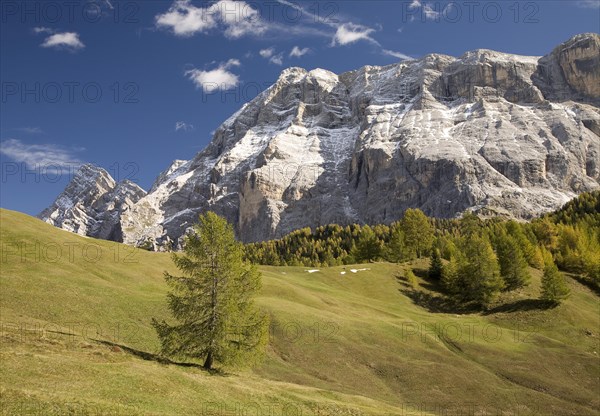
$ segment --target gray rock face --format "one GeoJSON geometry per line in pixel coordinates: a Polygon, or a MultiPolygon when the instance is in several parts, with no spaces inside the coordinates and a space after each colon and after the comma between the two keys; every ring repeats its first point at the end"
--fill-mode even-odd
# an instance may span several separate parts
{"type": "Polygon", "coordinates": [[[145,191],[134,183],[127,180],[118,183],[103,169],[89,164],[80,167],[67,187],[51,206],[42,212],[38,217],[53,225],[80,234],[108,240],[122,241],[121,223],[120,219],[123,212],[128,209],[146,195],[145,191]]]}
{"type": "MultiPolygon", "coordinates": [[[[483,50],[471,51],[458,58],[436,54],[383,67],[366,67],[339,75],[320,69],[289,68],[283,71],[277,82],[238,111],[218,128],[210,144],[189,162],[177,161],[160,175],[148,194],[119,212],[123,241],[129,243],[177,241],[202,211],[212,210],[231,221],[244,242],[276,238],[298,228],[333,223],[389,223],[398,219],[407,208],[418,207],[431,216],[454,217],[468,210],[525,219],[558,208],[578,193],[600,188],[600,36],[586,33],[567,41],[545,57],[528,57],[483,50]]],[[[70,222],[79,221],[70,213],[70,222]]]]}

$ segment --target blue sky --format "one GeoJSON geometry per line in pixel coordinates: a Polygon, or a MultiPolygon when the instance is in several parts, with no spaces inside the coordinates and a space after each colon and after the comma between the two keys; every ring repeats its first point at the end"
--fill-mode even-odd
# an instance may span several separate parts
{"type": "Polygon", "coordinates": [[[384,65],[437,52],[457,56],[471,49],[484,48],[527,55],[543,55],[575,34],[600,31],[600,2],[596,0],[546,1],[320,1],[289,2],[285,0],[260,2],[172,0],[166,1],[91,0],[82,2],[2,0],[1,7],[0,51],[1,91],[0,132],[2,167],[0,206],[34,215],[50,204],[63,189],[77,165],[86,161],[106,168],[117,180],[131,179],[147,190],[157,175],[175,159],[190,159],[210,141],[211,133],[240,106],[276,80],[285,67],[324,68],[338,73],[368,65],[384,65]]]}

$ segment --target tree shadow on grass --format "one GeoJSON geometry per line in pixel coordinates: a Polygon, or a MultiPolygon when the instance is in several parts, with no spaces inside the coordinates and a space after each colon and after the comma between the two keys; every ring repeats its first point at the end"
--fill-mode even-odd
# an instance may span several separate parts
{"type": "Polygon", "coordinates": [[[538,299],[523,299],[514,302],[498,305],[488,310],[484,311],[484,315],[491,315],[497,313],[511,313],[527,311],[538,310],[543,310],[552,309],[559,305],[556,303],[538,299]]]}
{"type": "Polygon", "coordinates": [[[400,285],[399,291],[412,300],[414,304],[423,308],[432,313],[443,313],[466,314],[479,312],[482,308],[478,305],[473,303],[460,303],[449,297],[444,292],[441,283],[437,280],[429,278],[426,271],[416,269],[412,272],[424,280],[419,286],[428,291],[421,290],[412,287],[407,282],[404,276],[397,275],[396,278],[400,285]]]}
{"type": "Polygon", "coordinates": [[[571,273],[565,273],[567,276],[575,280],[581,284],[585,286],[595,293],[598,296],[600,296],[600,285],[594,281],[590,279],[580,275],[571,273]]]}
{"type": "Polygon", "coordinates": [[[127,353],[144,360],[156,362],[162,364],[179,366],[180,367],[190,367],[199,369],[213,375],[226,375],[226,373],[218,369],[212,369],[208,370],[198,363],[178,362],[157,354],[150,353],[145,351],[139,350],[120,344],[105,340],[95,339],[95,342],[115,348],[112,351],[118,351],[117,348],[127,353]]]}

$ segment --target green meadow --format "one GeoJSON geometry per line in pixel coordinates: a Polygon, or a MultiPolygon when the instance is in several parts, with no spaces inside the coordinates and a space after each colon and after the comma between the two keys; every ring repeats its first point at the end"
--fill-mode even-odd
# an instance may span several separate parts
{"type": "Polygon", "coordinates": [[[540,292],[540,271],[534,270],[530,286],[501,296],[488,312],[451,311],[445,305],[436,283],[426,278],[428,259],[404,264],[378,263],[324,268],[286,267],[262,267],[263,285],[258,303],[271,317],[270,340],[264,362],[252,370],[223,369],[208,373],[196,362],[175,362],[157,355],[160,343],[150,323],[151,317],[169,319],[163,271],[177,273],[168,254],[144,251],[116,243],[77,236],[20,213],[0,209],[0,225],[2,250],[0,284],[0,386],[2,414],[217,415],[597,415],[600,411],[600,302],[597,294],[570,275],[566,278],[573,295],[557,308],[547,308],[536,301],[540,292]],[[417,276],[418,287],[409,286],[403,277],[410,267],[417,276]]]}

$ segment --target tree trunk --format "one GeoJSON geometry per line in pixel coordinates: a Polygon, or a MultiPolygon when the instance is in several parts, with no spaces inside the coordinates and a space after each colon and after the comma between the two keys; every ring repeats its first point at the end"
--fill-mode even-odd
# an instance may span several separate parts
{"type": "Polygon", "coordinates": [[[209,370],[212,369],[213,359],[212,351],[209,351],[206,358],[204,365],[203,365],[205,369],[209,370]]]}

